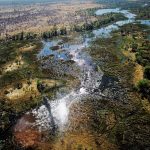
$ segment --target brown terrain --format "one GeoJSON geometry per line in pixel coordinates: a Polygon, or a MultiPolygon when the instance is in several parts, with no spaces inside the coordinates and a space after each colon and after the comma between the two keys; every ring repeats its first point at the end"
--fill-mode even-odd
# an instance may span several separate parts
{"type": "Polygon", "coordinates": [[[75,23],[81,23],[86,20],[87,21],[95,19],[93,18],[95,17],[90,17],[86,12],[78,13],[76,13],[82,9],[83,10],[90,8],[101,7],[102,7],[102,5],[94,3],[90,1],[86,1],[86,2],[79,3],[81,2],[60,3],[53,4],[51,3],[39,3],[27,5],[21,5],[15,6],[17,5],[7,6],[0,6],[0,36],[2,37],[6,35],[7,34],[12,34],[24,31],[27,32],[33,32],[40,33],[48,30],[56,24],[57,24],[57,28],[59,26],[68,26],[75,23]]]}

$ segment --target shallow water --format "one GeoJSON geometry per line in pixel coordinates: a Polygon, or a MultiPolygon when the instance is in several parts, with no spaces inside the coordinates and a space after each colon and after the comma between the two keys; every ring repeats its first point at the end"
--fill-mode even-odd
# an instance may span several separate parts
{"type": "MultiPolygon", "coordinates": [[[[51,41],[43,41],[43,47],[41,51],[40,52],[37,57],[40,59],[44,58],[43,57],[51,55],[52,56],[56,59],[60,59],[67,60],[67,53],[65,52],[61,52],[58,50],[54,50],[56,51],[52,50],[52,47],[57,46],[60,41],[61,43],[61,40],[53,40],[51,41]]],[[[63,45],[59,45],[60,47],[63,45]]],[[[61,50],[63,51],[62,48],[61,50]]]]}
{"type": "Polygon", "coordinates": [[[95,30],[92,32],[96,35],[94,36],[106,38],[109,37],[112,31],[115,31],[119,29],[119,27],[129,23],[132,23],[136,20],[134,20],[136,16],[136,15],[131,13],[127,10],[122,10],[118,8],[114,9],[101,9],[96,11],[96,15],[101,15],[109,13],[122,13],[127,19],[128,20],[119,21],[105,27],[97,30],[95,30]]]}

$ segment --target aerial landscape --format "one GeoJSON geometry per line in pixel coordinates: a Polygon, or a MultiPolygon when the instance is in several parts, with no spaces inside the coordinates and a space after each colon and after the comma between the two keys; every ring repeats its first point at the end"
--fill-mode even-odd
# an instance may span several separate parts
{"type": "Polygon", "coordinates": [[[44,0],[0,0],[0,150],[150,150],[150,0],[44,0]]]}

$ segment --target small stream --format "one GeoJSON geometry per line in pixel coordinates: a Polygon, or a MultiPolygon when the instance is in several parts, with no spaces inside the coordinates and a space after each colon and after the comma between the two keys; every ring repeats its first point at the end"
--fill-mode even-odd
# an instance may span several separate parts
{"type": "MultiPolygon", "coordinates": [[[[80,71],[79,76],[81,83],[80,87],[77,89],[70,91],[70,93],[64,96],[59,95],[59,97],[52,101],[46,100],[46,102],[48,106],[44,104],[37,109],[37,108],[26,114],[31,114],[34,116],[35,120],[32,124],[33,127],[37,125],[40,132],[49,130],[53,128],[52,120],[52,118],[56,127],[59,132],[63,132],[67,127],[68,122],[69,124],[69,116],[71,105],[79,101],[82,101],[82,98],[88,97],[90,95],[95,95],[94,90],[95,91],[100,87],[102,78],[104,74],[103,73],[102,71],[96,71],[95,68],[96,67],[92,60],[92,59],[84,50],[84,49],[89,47],[91,42],[98,37],[105,38],[107,38],[111,36],[111,32],[119,29],[119,27],[129,23],[135,23],[135,15],[126,10],[122,10],[118,8],[114,9],[101,9],[96,11],[96,15],[102,15],[108,13],[121,13],[125,15],[128,19],[127,20],[119,21],[105,27],[95,30],[91,31],[92,36],[87,35],[89,34],[84,33],[79,36],[81,37],[74,37],[74,42],[68,42],[64,43],[63,44],[62,39],[56,39],[49,41],[43,41],[43,48],[38,55],[38,59],[42,61],[43,58],[49,56],[53,56],[56,61],[61,60],[65,61],[70,60],[74,61],[76,65],[80,68],[81,72],[80,71]],[[58,50],[52,50],[53,46],[57,46],[58,50]]],[[[140,20],[136,21],[142,24],[150,25],[150,21],[148,20],[140,20]]],[[[99,91],[98,90],[99,95],[97,96],[101,97],[105,97],[105,95],[99,91]]],[[[19,129],[15,128],[15,132],[19,129]]]]}

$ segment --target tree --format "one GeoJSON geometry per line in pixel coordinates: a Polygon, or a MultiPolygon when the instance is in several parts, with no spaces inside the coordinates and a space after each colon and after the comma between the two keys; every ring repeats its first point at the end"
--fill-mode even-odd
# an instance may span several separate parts
{"type": "Polygon", "coordinates": [[[64,27],[60,29],[60,35],[66,35],[67,33],[67,29],[64,27]]]}
{"type": "Polygon", "coordinates": [[[150,66],[146,66],[144,72],[144,77],[150,80],[150,66]]]}
{"type": "Polygon", "coordinates": [[[150,100],[150,81],[146,79],[142,79],[144,80],[140,80],[137,87],[138,87],[139,92],[143,95],[141,96],[147,98],[150,100]]]}
{"type": "Polygon", "coordinates": [[[133,43],[132,46],[132,52],[136,52],[138,47],[139,46],[135,43],[133,43]]]}
{"type": "Polygon", "coordinates": [[[24,40],[24,32],[22,31],[20,35],[20,40],[24,40]]]}

